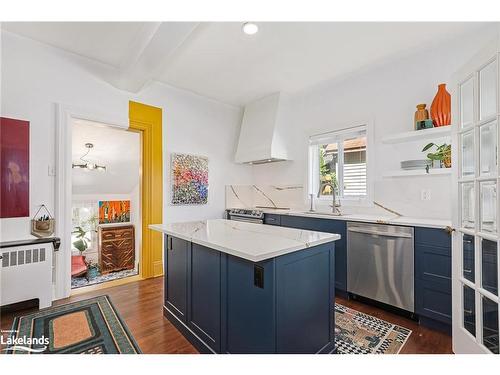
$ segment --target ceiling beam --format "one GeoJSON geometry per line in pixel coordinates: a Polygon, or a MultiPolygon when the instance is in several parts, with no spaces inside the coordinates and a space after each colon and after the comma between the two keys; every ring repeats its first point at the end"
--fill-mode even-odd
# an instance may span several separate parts
{"type": "Polygon", "coordinates": [[[157,78],[166,67],[168,63],[178,49],[189,37],[198,24],[194,22],[160,22],[158,23],[148,23],[141,31],[136,39],[132,41],[129,54],[125,56],[119,69],[105,70],[107,71],[100,76],[115,87],[124,90],[135,93],[139,91],[150,81],[157,78]]]}

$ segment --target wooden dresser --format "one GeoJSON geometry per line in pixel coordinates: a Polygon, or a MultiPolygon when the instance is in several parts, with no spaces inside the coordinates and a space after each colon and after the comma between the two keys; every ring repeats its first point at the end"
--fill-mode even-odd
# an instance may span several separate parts
{"type": "Polygon", "coordinates": [[[122,225],[120,226],[106,226],[98,228],[98,237],[99,263],[101,274],[106,274],[110,272],[129,269],[133,269],[135,265],[135,240],[134,225],[122,225]]]}

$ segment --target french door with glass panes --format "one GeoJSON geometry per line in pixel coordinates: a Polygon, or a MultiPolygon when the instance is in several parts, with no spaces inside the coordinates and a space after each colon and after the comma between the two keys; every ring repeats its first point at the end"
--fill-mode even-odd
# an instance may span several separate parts
{"type": "Polygon", "coordinates": [[[452,258],[453,318],[453,349],[455,353],[499,353],[499,304],[498,283],[500,272],[498,258],[500,241],[498,219],[500,211],[500,206],[497,192],[499,187],[499,130],[499,44],[496,40],[478,54],[459,72],[455,75],[453,91],[453,160],[455,173],[454,178],[454,226],[458,230],[454,233],[452,258]]]}

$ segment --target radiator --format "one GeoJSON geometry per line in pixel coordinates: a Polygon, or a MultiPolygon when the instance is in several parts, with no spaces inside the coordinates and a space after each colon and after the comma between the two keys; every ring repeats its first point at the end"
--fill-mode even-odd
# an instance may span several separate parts
{"type": "Polygon", "coordinates": [[[50,243],[33,244],[0,249],[2,257],[0,267],[0,304],[1,306],[33,299],[39,299],[39,308],[51,307],[53,291],[52,282],[53,245],[50,243]]]}

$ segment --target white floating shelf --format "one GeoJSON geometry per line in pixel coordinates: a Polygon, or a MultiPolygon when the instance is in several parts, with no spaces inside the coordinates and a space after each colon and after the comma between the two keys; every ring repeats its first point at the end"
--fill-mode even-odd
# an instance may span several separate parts
{"type": "Polygon", "coordinates": [[[448,175],[452,173],[452,168],[431,168],[428,174],[425,169],[409,170],[404,170],[400,169],[400,170],[389,171],[383,175],[384,178],[401,177],[424,176],[448,175]]]}
{"type": "Polygon", "coordinates": [[[404,132],[391,135],[382,138],[382,143],[389,144],[418,141],[421,140],[430,140],[450,136],[451,134],[451,126],[442,126],[433,128],[420,130],[404,132]]]}

